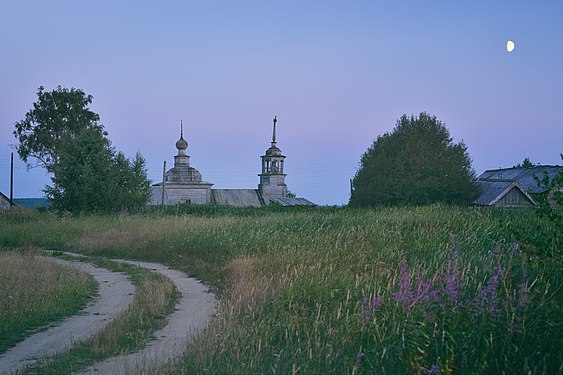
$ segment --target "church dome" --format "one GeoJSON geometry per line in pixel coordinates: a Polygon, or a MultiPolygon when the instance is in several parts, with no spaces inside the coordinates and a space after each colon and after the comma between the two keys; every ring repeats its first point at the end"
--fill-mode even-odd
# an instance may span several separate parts
{"type": "Polygon", "coordinates": [[[188,147],[188,143],[184,138],[183,140],[183,136],[181,136],[181,137],[176,143],[176,148],[181,151],[183,151],[187,149],[188,147]]]}
{"type": "Polygon", "coordinates": [[[266,150],[265,155],[268,156],[281,156],[281,151],[278,147],[273,145],[273,146],[266,150]]]}

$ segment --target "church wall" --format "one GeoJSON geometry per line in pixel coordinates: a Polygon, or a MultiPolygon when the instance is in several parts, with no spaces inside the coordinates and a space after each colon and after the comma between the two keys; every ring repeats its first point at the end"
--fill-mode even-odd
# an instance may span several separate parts
{"type": "MultiPolygon", "coordinates": [[[[203,204],[210,203],[211,190],[210,187],[205,186],[205,187],[174,185],[169,186],[167,185],[165,189],[164,205],[173,205],[182,203],[199,204],[203,204]]],[[[151,198],[149,204],[152,205],[160,205],[162,201],[162,186],[153,186],[151,189],[151,198]]]]}

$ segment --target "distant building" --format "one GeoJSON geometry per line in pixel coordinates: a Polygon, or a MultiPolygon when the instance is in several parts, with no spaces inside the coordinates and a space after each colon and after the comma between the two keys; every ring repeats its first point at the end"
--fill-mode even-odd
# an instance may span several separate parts
{"type": "Polygon", "coordinates": [[[273,121],[273,133],[271,145],[262,157],[262,169],[259,175],[260,181],[257,189],[211,189],[212,183],[202,181],[201,173],[189,165],[189,156],[185,153],[189,145],[183,137],[183,128],[182,126],[180,139],[175,143],[179,153],[175,156],[174,167],[165,173],[165,180],[152,186],[150,205],[173,205],[182,203],[199,204],[222,204],[240,207],[251,206],[259,207],[273,203],[285,206],[315,206],[315,204],[304,198],[298,198],[288,197],[288,189],[285,183],[284,164],[285,157],[281,152],[276,143],[276,129],[277,117],[273,121]]]}
{"type": "Polygon", "coordinates": [[[0,192],[0,211],[11,208],[12,205],[13,207],[13,204],[7,196],[0,192]]]}
{"type": "Polygon", "coordinates": [[[188,147],[188,143],[183,137],[183,127],[181,127],[181,134],[180,139],[176,142],[177,154],[174,158],[174,167],[167,171],[163,182],[153,185],[151,193],[151,199],[149,204],[154,205],[162,204],[164,199],[164,205],[174,205],[180,203],[205,204],[211,202],[211,187],[213,184],[202,180],[202,176],[200,172],[189,164],[189,156],[185,153],[188,147]]]}
{"type": "Polygon", "coordinates": [[[538,184],[534,176],[542,180],[547,175],[551,180],[560,173],[563,173],[563,167],[559,166],[535,166],[531,167],[517,167],[500,169],[488,170],[479,176],[478,181],[481,188],[481,195],[473,203],[479,205],[512,207],[531,206],[537,205],[532,196],[536,194],[549,194],[548,187],[538,184]]]}

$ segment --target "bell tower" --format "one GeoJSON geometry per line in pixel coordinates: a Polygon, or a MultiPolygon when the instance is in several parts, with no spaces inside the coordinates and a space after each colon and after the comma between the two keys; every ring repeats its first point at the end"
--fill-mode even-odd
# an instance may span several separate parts
{"type": "Polygon", "coordinates": [[[273,120],[273,132],[271,146],[266,150],[265,155],[261,156],[262,164],[262,173],[258,175],[261,178],[258,187],[259,192],[264,200],[264,204],[270,204],[270,198],[287,197],[287,186],[285,183],[284,164],[284,160],[286,156],[282,155],[281,151],[276,144],[276,132],[277,116],[275,116],[273,120]]]}

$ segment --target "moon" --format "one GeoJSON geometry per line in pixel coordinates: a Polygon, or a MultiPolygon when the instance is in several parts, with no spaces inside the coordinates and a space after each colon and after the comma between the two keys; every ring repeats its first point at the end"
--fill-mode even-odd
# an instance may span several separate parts
{"type": "Polygon", "coordinates": [[[515,45],[513,41],[509,40],[508,40],[506,44],[506,48],[507,52],[511,52],[514,51],[515,47],[515,45]]]}

